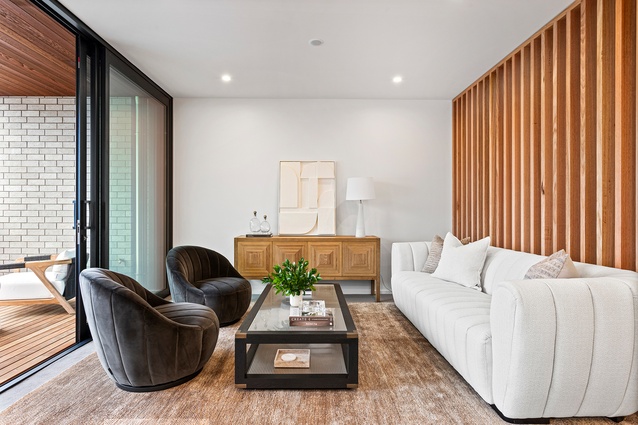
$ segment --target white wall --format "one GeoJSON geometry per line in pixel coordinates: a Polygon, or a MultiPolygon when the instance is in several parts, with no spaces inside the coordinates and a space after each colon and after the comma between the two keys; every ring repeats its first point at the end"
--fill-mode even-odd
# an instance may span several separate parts
{"type": "MultiPolygon", "coordinates": [[[[225,255],[233,262],[233,238],[248,231],[253,209],[260,217],[267,213],[273,232],[277,234],[278,170],[280,160],[335,160],[337,172],[337,234],[354,234],[357,212],[356,202],[344,200],[347,177],[370,176],[375,179],[377,199],[365,202],[366,233],[380,236],[382,247],[381,270],[384,287],[390,288],[390,246],[395,241],[428,240],[436,233],[442,235],[451,228],[451,102],[414,100],[340,100],[202,99],[174,99],[174,245],[192,244],[209,247],[225,255]]],[[[355,286],[346,285],[343,292],[358,292],[355,286]]],[[[370,287],[363,283],[364,290],[370,287]]]]}

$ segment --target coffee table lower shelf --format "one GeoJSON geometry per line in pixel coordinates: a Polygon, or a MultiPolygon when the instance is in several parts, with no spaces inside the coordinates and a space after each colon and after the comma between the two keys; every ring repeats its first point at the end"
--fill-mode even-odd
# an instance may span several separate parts
{"type": "MultiPolygon", "coordinates": [[[[348,364],[350,344],[326,344],[250,344],[245,352],[246,353],[245,362],[246,368],[236,367],[236,386],[240,388],[255,389],[290,388],[313,388],[317,389],[336,388],[358,388],[358,372],[351,367],[348,371],[348,364]],[[273,363],[278,349],[310,349],[310,368],[276,368],[273,363]],[[246,370],[245,374],[241,376],[240,370],[246,370]]],[[[241,355],[236,357],[236,361],[242,362],[241,355]]]]}

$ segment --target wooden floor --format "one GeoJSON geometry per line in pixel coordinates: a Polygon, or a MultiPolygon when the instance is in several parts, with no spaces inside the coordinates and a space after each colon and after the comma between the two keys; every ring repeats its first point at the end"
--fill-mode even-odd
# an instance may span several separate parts
{"type": "MultiPolygon", "coordinates": [[[[74,344],[75,340],[75,315],[69,315],[60,305],[48,304],[46,305],[5,306],[0,306],[0,385],[74,344]]],[[[70,303],[75,306],[75,300],[70,303]]]]}

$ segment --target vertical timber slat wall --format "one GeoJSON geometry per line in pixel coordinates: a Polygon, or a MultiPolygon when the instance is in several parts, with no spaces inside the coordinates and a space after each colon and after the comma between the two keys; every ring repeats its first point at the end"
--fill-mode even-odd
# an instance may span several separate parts
{"type": "Polygon", "coordinates": [[[581,0],[576,2],[453,100],[453,231],[460,237],[471,236],[474,240],[490,235],[495,246],[548,255],[560,249],[566,249],[574,260],[636,270],[637,264],[637,172],[638,156],[636,147],[637,121],[636,81],[638,72],[636,52],[638,18],[636,0],[581,0]]]}

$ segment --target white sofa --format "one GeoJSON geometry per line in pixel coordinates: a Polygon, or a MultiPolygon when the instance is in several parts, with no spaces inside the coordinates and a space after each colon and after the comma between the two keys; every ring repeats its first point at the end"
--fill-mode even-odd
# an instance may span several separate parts
{"type": "Polygon", "coordinates": [[[392,292],[396,306],[479,394],[488,403],[497,408],[505,419],[589,416],[623,417],[638,411],[638,273],[583,263],[574,263],[581,277],[573,279],[522,280],[528,268],[546,257],[493,247],[489,248],[481,277],[482,291],[435,278],[421,271],[429,252],[429,242],[394,243],[392,247],[392,292]]]}

